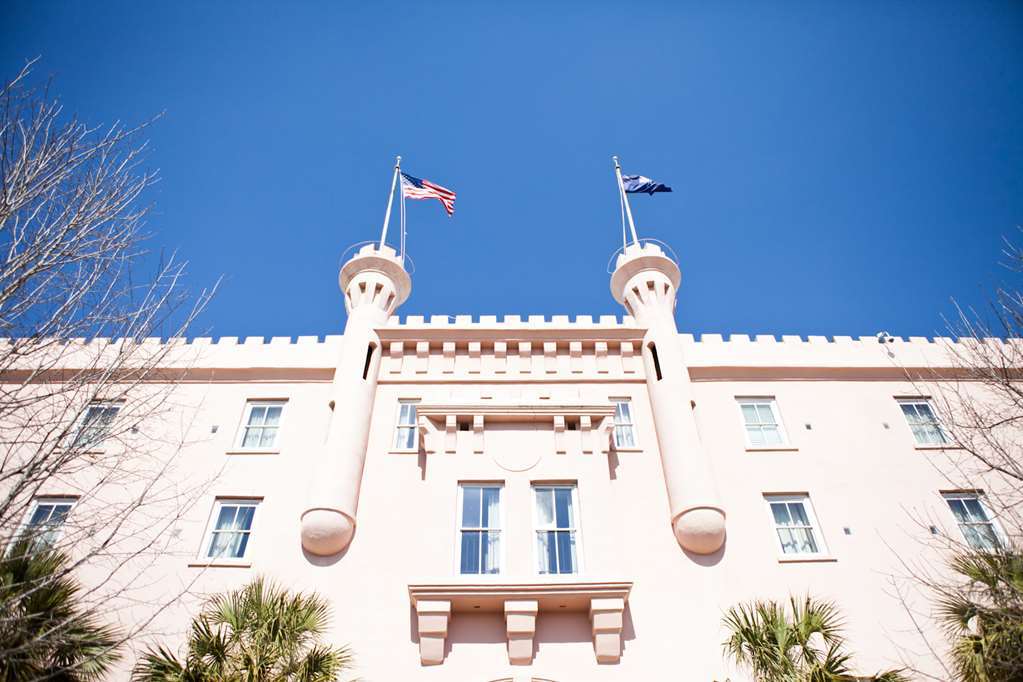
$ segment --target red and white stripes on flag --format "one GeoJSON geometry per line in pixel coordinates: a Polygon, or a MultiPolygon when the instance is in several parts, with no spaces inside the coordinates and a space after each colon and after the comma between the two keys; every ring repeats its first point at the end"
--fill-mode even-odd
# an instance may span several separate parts
{"type": "Polygon", "coordinates": [[[454,210],[455,192],[424,179],[415,178],[403,172],[400,174],[402,195],[405,199],[436,199],[442,203],[448,215],[452,215],[454,210]]]}

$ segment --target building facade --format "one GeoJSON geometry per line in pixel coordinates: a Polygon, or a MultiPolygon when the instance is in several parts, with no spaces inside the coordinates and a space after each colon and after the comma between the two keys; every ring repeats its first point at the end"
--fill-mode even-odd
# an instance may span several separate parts
{"type": "MultiPolygon", "coordinates": [[[[906,373],[926,369],[936,378],[949,363],[941,340],[756,336],[680,335],[673,316],[680,269],[655,243],[631,245],[618,256],[610,293],[624,307],[624,318],[396,317],[413,284],[392,249],[368,245],[342,266],[339,279],[349,320],[342,336],[195,340],[188,344],[186,377],[176,387],[183,471],[208,483],[167,537],[166,552],[147,569],[153,601],[184,586],[189,596],[157,615],[151,629],[172,647],[181,641],[201,596],[240,585],[261,574],[292,588],[317,591],[334,605],[331,641],[352,646],[360,679],[445,681],[742,680],[722,657],[722,614],[740,601],[810,594],[837,601],[846,617],[847,637],[863,675],[910,663],[941,674],[923,639],[942,642],[930,621],[914,620],[891,586],[907,560],[924,556],[931,532],[960,533],[977,547],[998,539],[979,490],[955,489],[942,469],[949,446],[927,392],[906,373]]],[[[31,518],[72,518],[88,511],[64,490],[42,491],[31,518]]]]}

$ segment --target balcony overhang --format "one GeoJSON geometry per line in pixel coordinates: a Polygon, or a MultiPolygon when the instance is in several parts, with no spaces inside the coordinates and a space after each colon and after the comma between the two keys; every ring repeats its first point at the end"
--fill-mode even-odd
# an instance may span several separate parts
{"type": "Polygon", "coordinates": [[[515,664],[529,664],[532,660],[536,620],[541,612],[586,612],[590,620],[596,659],[602,663],[616,663],[620,658],[624,611],[633,583],[622,581],[557,581],[544,582],[425,582],[408,585],[409,599],[416,610],[419,630],[421,662],[424,666],[443,663],[448,626],[452,614],[462,612],[489,612],[504,613],[508,640],[509,662],[515,664]]]}

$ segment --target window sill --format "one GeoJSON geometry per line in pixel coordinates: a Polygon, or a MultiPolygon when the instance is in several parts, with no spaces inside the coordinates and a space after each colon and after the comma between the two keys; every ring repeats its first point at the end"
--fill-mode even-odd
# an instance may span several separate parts
{"type": "Polygon", "coordinates": [[[796,447],[788,446],[770,446],[766,447],[746,447],[745,452],[797,452],[800,450],[796,447]]]}
{"type": "Polygon", "coordinates": [[[837,558],[829,555],[818,555],[796,556],[786,555],[778,558],[778,563],[786,564],[791,563],[830,563],[837,562],[837,558]]]}
{"type": "Polygon", "coordinates": [[[232,449],[225,452],[226,455],[276,455],[280,454],[280,450],[274,449],[232,449]]]}
{"type": "Polygon", "coordinates": [[[643,448],[639,447],[614,447],[612,452],[621,453],[638,453],[643,452],[643,448]]]}
{"type": "Polygon", "coordinates": [[[390,449],[387,454],[404,455],[415,455],[419,454],[419,449],[390,449]]]}
{"type": "Polygon", "coordinates": [[[192,561],[187,564],[188,567],[205,568],[250,568],[253,564],[249,561],[225,561],[213,560],[211,561],[192,561]]]}
{"type": "Polygon", "coordinates": [[[913,449],[926,451],[929,450],[962,450],[962,448],[953,444],[945,444],[941,445],[915,445],[913,449]]]}

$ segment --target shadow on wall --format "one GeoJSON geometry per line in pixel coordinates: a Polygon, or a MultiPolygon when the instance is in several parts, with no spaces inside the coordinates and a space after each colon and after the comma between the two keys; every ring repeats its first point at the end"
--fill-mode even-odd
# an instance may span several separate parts
{"type": "Polygon", "coordinates": [[[693,553],[683,548],[681,549],[687,557],[694,563],[703,567],[712,567],[717,565],[722,559],[727,548],[727,530],[723,544],[718,550],[711,554],[704,555],[693,553]]]}
{"type": "MultiPolygon", "coordinates": [[[[460,611],[452,614],[448,628],[448,635],[445,641],[445,661],[451,653],[453,647],[465,644],[507,644],[507,636],[504,613],[495,611],[465,612],[460,611]]],[[[593,638],[589,615],[584,611],[557,612],[545,610],[537,616],[533,658],[545,644],[584,643],[592,644],[593,638]]],[[[627,602],[623,613],[622,650],[623,657],[628,654],[628,642],[636,638],[630,606],[627,602]]],[[[415,606],[409,605],[410,639],[415,645],[419,643],[418,620],[415,606]]],[[[533,678],[534,682],[549,682],[540,678],[533,678]]]]}

